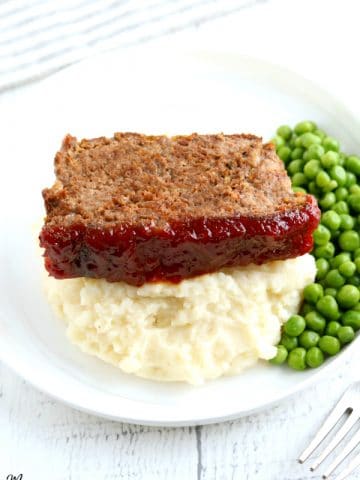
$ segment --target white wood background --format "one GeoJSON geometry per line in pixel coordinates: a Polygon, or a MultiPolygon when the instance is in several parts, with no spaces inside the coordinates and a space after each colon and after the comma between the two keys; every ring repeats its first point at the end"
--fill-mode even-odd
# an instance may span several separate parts
{"type": "MultiPolygon", "coordinates": [[[[53,400],[37,391],[10,371],[6,366],[0,364],[0,480],[5,479],[8,474],[23,474],[24,480],[99,480],[114,479],[229,480],[301,480],[320,479],[319,475],[296,463],[296,457],[349,383],[360,378],[360,352],[356,352],[353,360],[305,391],[262,413],[238,420],[217,425],[176,429],[135,426],[111,422],[76,411],[53,400]]],[[[235,49],[240,52],[268,58],[275,62],[285,64],[322,83],[343,99],[360,117],[359,25],[360,9],[359,0],[269,0],[198,27],[191,23],[191,30],[166,37],[166,43],[203,46],[207,48],[235,49]]],[[[164,19],[163,27],[152,34],[160,40],[141,40],[154,48],[164,41],[160,37],[169,33],[164,19]]],[[[8,89],[3,95],[16,95],[16,91],[8,89]]],[[[350,477],[360,480],[360,471],[350,477]]],[[[10,74],[0,82],[6,86],[10,74]]],[[[12,0],[0,4],[9,6],[12,0]]]]}
{"type": "MultiPolygon", "coordinates": [[[[359,377],[360,351],[351,362],[305,391],[264,412],[234,421],[205,426],[184,428],[165,428],[138,426],[112,422],[79,412],[61,404],[38,392],[4,366],[0,366],[0,480],[5,479],[7,474],[24,473],[24,480],[89,480],[147,479],[192,480],[301,480],[320,479],[320,475],[310,472],[307,467],[296,462],[297,457],[348,384],[359,377]]],[[[353,475],[352,479],[360,479],[360,471],[353,475]]]]}

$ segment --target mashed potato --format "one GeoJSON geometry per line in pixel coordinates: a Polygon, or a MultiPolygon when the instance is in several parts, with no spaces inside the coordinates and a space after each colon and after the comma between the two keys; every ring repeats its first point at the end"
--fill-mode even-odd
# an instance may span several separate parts
{"type": "Polygon", "coordinates": [[[263,265],[229,269],[183,281],[179,284],[162,283],[146,284],[141,287],[134,287],[122,282],[116,283],[85,278],[62,280],[47,278],[46,289],[49,300],[56,312],[66,321],[68,337],[85,352],[94,355],[120,368],[125,372],[147,378],[165,381],[184,381],[195,384],[224,375],[237,374],[260,359],[268,359],[275,355],[275,345],[279,340],[281,324],[298,309],[303,288],[315,278],[315,264],[312,256],[306,255],[295,259],[274,262],[263,265]]]}

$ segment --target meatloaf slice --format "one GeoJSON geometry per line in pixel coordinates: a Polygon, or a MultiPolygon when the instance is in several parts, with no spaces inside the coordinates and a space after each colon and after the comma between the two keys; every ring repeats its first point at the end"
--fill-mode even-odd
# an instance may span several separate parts
{"type": "Polygon", "coordinates": [[[163,136],[148,136],[135,133],[116,133],[112,139],[103,137],[79,141],[70,135],[66,136],[55,158],[56,181],[52,187],[43,191],[47,216],[40,235],[40,245],[45,248],[45,265],[49,273],[58,279],[85,276],[140,285],[149,281],[167,280],[176,282],[188,277],[215,271],[222,268],[296,257],[310,251],[312,247],[312,233],[319,221],[319,210],[313,196],[293,193],[285,169],[272,144],[262,144],[262,139],[252,135],[197,135],[169,137],[163,136]]]}

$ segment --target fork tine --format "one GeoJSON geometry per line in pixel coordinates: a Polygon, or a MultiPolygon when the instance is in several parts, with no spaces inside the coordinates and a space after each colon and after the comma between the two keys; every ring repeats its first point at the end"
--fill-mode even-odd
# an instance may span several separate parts
{"type": "Polygon", "coordinates": [[[324,422],[315,436],[306,449],[301,454],[298,459],[299,463],[303,463],[313,452],[322,441],[334,427],[340,419],[347,409],[346,400],[347,394],[347,390],[340,399],[324,422]]]}
{"type": "Polygon", "coordinates": [[[336,434],[328,445],[318,457],[310,468],[311,471],[314,471],[324,460],[331,453],[359,419],[359,415],[357,411],[353,411],[349,416],[346,421],[336,434]]]}
{"type": "Polygon", "coordinates": [[[345,480],[356,468],[360,466],[360,455],[357,455],[350,463],[347,468],[342,471],[334,480],[345,480]]]}
{"type": "Polygon", "coordinates": [[[324,479],[328,478],[331,474],[337,467],[356,447],[360,442],[360,429],[352,438],[342,451],[331,464],[323,476],[324,479]]]}

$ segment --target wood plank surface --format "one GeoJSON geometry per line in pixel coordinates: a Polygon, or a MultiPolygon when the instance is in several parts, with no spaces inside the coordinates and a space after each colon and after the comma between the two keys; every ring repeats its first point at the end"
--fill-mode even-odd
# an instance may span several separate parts
{"type": "MultiPolygon", "coordinates": [[[[24,480],[46,479],[61,480],[149,479],[200,480],[303,480],[320,479],[319,474],[311,473],[305,465],[299,465],[295,460],[349,382],[358,378],[358,371],[350,366],[360,362],[360,352],[355,355],[352,363],[326,377],[310,388],[261,413],[234,421],[199,427],[177,428],[165,428],[136,426],[108,421],[75,410],[59,403],[42,394],[12,373],[7,367],[0,365],[0,480],[10,473],[24,473],[24,480]]],[[[360,478],[360,471],[352,475],[354,480],[360,478]]]]}

